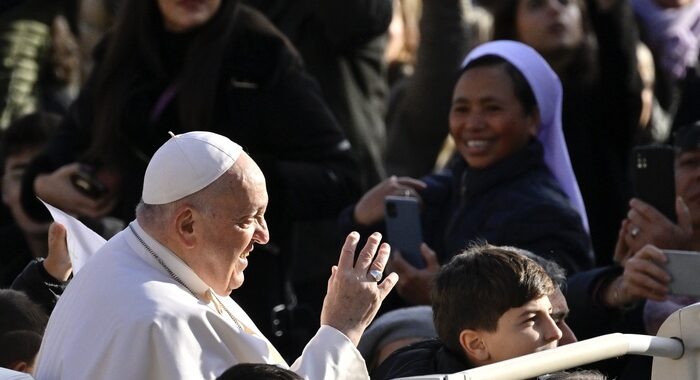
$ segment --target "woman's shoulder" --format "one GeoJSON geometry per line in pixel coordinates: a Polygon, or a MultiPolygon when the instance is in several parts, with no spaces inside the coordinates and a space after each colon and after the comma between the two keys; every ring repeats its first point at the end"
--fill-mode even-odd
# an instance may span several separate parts
{"type": "Polygon", "coordinates": [[[506,183],[496,192],[499,193],[499,197],[524,207],[564,208],[573,210],[567,197],[552,174],[544,164],[526,172],[506,183]]]}

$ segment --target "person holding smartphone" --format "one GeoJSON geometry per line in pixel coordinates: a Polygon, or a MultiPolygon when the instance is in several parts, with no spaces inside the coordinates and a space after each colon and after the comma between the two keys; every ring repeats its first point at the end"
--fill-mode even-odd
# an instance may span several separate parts
{"type": "Polygon", "coordinates": [[[494,41],[477,47],[467,56],[454,90],[449,120],[451,137],[455,140],[457,153],[446,169],[420,179],[391,177],[367,192],[359,201],[340,216],[345,229],[356,228],[362,230],[376,229],[384,218],[384,198],[390,195],[407,195],[419,197],[422,204],[421,218],[425,243],[421,248],[427,267],[420,270],[410,265],[397,254],[392,262],[393,268],[400,276],[397,288],[400,295],[410,303],[430,303],[428,288],[441,263],[446,262],[471,241],[484,240],[492,244],[516,246],[554,260],[571,273],[592,267],[593,260],[587,228],[587,218],[576,180],[573,174],[561,128],[561,110],[562,92],[559,80],[545,60],[533,49],[521,43],[510,41],[494,41]]]}
{"type": "Polygon", "coordinates": [[[611,332],[649,333],[655,334],[661,324],[672,312],[698,299],[668,295],[671,276],[665,269],[668,259],[663,249],[689,250],[700,251],[700,140],[700,122],[680,128],[675,134],[673,144],[676,151],[675,160],[676,222],[670,220],[653,206],[638,199],[631,199],[627,218],[622,222],[615,253],[615,264],[574,275],[569,278],[567,297],[572,312],[570,320],[572,327],[580,338],[584,339],[611,332]]]}

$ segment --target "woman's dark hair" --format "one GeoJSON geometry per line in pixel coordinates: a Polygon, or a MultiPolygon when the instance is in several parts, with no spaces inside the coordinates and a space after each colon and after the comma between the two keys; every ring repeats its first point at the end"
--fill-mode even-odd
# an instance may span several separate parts
{"type": "MultiPolygon", "coordinates": [[[[116,162],[121,144],[115,143],[123,126],[123,115],[128,114],[127,101],[143,87],[143,82],[169,84],[168,67],[161,54],[163,41],[166,34],[163,24],[163,19],[156,0],[126,0],[119,8],[119,13],[112,31],[109,35],[105,54],[95,74],[94,121],[92,143],[85,156],[88,160],[116,162]]],[[[222,0],[220,8],[206,24],[192,31],[193,37],[185,54],[183,66],[177,78],[178,92],[177,98],[179,117],[183,131],[206,129],[210,124],[215,95],[219,81],[219,74],[227,44],[235,28],[234,18],[238,7],[238,0],[222,0]]]]}
{"type": "MultiPolygon", "coordinates": [[[[592,28],[586,5],[584,0],[570,0],[574,1],[581,11],[581,17],[583,33],[583,40],[580,46],[573,52],[574,56],[570,64],[565,71],[557,73],[564,86],[571,84],[587,84],[594,80],[598,77],[597,53],[597,40],[592,28]]],[[[500,40],[502,39],[520,41],[516,28],[517,22],[517,12],[520,1],[527,1],[525,0],[502,0],[492,8],[493,16],[493,30],[494,40],[500,40]]],[[[547,59],[543,52],[540,53],[547,59]]]]}
{"type": "Polygon", "coordinates": [[[530,85],[524,76],[515,66],[505,59],[499,56],[490,54],[482,56],[471,61],[460,71],[460,76],[468,70],[479,67],[489,67],[498,66],[502,67],[511,79],[516,97],[520,102],[524,110],[526,115],[532,115],[538,112],[537,101],[530,85]]]}

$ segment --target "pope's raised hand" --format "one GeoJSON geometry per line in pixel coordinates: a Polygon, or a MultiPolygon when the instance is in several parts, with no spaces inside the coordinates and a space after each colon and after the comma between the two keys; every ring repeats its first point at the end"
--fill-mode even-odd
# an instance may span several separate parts
{"type": "Polygon", "coordinates": [[[352,232],[347,237],[341,251],[338,266],[333,266],[321,315],[321,324],[331,326],[342,332],[356,345],[359,341],[362,334],[376,314],[382,302],[398,281],[397,273],[391,273],[381,280],[390,251],[389,245],[381,242],[382,235],[375,232],[368,239],[364,247],[360,252],[356,262],[354,259],[355,251],[360,238],[358,232],[352,232]]]}

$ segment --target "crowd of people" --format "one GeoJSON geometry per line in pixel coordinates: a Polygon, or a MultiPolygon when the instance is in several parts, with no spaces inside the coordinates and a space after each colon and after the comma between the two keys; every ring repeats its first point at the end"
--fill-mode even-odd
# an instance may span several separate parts
{"type": "MultiPolygon", "coordinates": [[[[324,1],[244,0],[11,0],[0,3],[0,162],[3,206],[0,233],[0,378],[73,379],[246,379],[383,379],[460,371],[614,332],[653,334],[671,313],[699,299],[670,293],[664,249],[700,251],[700,113],[695,94],[700,93],[700,5],[696,0],[328,0],[324,1]],[[668,215],[634,193],[633,147],[649,143],[673,147],[675,183],[658,184],[675,189],[675,214],[668,215]],[[412,198],[420,204],[420,267],[387,244],[385,201],[388,196],[412,198]],[[66,227],[52,222],[42,200],[72,215],[108,240],[79,271],[72,266],[66,227]]],[[[549,374],[547,378],[650,378],[650,358],[627,357],[593,364],[585,371],[549,374]]]]}

